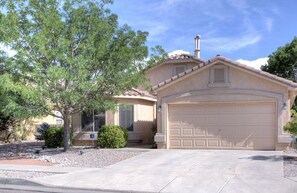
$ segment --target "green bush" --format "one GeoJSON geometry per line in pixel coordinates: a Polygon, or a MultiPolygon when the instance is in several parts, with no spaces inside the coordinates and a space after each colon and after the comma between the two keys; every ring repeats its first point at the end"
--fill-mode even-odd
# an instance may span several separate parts
{"type": "MultiPolygon", "coordinates": [[[[127,144],[128,138],[128,130],[125,128],[117,126],[123,131],[124,135],[124,137],[127,144]]],[[[126,145],[126,144],[125,143],[125,145],[126,145]]]]}
{"type": "Polygon", "coordinates": [[[289,132],[293,135],[297,136],[297,120],[295,117],[293,120],[288,122],[284,127],[284,130],[289,132]]]}
{"type": "Polygon", "coordinates": [[[44,135],[45,145],[50,148],[62,147],[63,145],[63,139],[64,131],[63,127],[51,127],[47,129],[46,129],[44,133],[44,135]]]}
{"type": "Polygon", "coordinates": [[[123,128],[119,126],[109,125],[104,125],[98,132],[98,145],[103,148],[121,148],[126,146],[128,138],[128,133],[127,129],[123,128]]]}

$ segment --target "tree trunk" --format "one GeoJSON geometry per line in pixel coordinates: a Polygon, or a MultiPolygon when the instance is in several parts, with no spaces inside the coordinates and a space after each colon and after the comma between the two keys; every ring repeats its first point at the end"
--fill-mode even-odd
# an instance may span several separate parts
{"type": "Polygon", "coordinates": [[[70,132],[69,123],[69,112],[65,112],[64,125],[64,152],[66,152],[69,148],[70,143],[70,139],[69,130],[70,132]]]}

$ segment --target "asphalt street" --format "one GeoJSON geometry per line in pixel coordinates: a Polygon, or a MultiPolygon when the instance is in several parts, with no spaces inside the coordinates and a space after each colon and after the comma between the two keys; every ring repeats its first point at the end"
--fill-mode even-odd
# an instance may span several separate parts
{"type": "Polygon", "coordinates": [[[25,180],[19,179],[0,178],[0,193],[51,193],[126,193],[122,191],[108,191],[92,190],[76,188],[64,188],[45,186],[36,183],[25,180]]]}

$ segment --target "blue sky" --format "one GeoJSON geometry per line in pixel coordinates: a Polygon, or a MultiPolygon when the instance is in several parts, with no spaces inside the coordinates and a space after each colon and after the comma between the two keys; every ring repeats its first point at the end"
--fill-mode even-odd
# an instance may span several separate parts
{"type": "Polygon", "coordinates": [[[194,48],[194,37],[199,34],[201,37],[201,58],[207,60],[219,54],[234,60],[238,60],[249,65],[259,68],[259,65],[265,63],[268,55],[275,51],[278,47],[290,42],[297,34],[297,1],[293,0],[114,0],[113,4],[108,6],[111,11],[119,16],[119,25],[128,24],[135,30],[148,31],[150,33],[147,44],[150,48],[156,45],[160,45],[169,53],[179,49],[193,54],[194,48]]]}

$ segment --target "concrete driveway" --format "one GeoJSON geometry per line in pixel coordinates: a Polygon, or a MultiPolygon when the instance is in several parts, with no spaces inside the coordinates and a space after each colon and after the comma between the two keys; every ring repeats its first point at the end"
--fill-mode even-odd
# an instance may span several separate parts
{"type": "Polygon", "coordinates": [[[213,150],[152,150],[148,152],[104,168],[90,169],[63,174],[40,178],[35,178],[34,181],[49,185],[83,188],[89,188],[142,192],[176,192],[180,193],[185,192],[205,192],[240,193],[265,192],[274,193],[296,192],[297,188],[297,181],[283,177],[283,167],[282,152],[268,151],[235,151],[213,150]]]}

